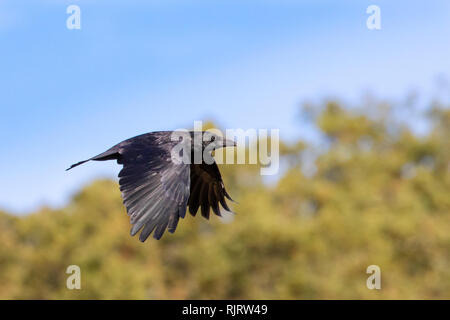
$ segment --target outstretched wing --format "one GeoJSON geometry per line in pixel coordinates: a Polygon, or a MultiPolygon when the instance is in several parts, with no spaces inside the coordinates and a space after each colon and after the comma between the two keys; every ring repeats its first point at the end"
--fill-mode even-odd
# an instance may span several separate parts
{"type": "Polygon", "coordinates": [[[175,232],[179,218],[184,218],[189,197],[190,179],[190,165],[182,163],[177,164],[172,161],[171,156],[172,143],[169,135],[160,135],[150,134],[137,137],[126,142],[120,149],[120,156],[118,163],[123,164],[123,168],[119,174],[119,182],[124,204],[127,210],[132,226],[131,233],[132,237],[142,229],[139,238],[142,242],[146,240],[152,232],[155,239],[160,239],[167,228],[170,233],[175,232]]]}
{"type": "Polygon", "coordinates": [[[189,212],[194,216],[195,216],[200,206],[202,216],[209,220],[210,209],[211,207],[216,215],[221,216],[219,206],[219,202],[226,211],[231,211],[226,202],[225,197],[232,201],[233,201],[226,191],[219,169],[215,162],[211,164],[202,163],[200,164],[191,164],[190,183],[189,212]]]}

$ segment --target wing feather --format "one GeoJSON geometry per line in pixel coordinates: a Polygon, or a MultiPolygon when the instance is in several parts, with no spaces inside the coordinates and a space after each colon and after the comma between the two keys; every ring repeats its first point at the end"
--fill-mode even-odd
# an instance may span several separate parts
{"type": "Polygon", "coordinates": [[[216,163],[210,164],[203,163],[199,164],[191,164],[191,169],[190,173],[191,179],[191,191],[189,199],[189,211],[194,217],[200,207],[201,209],[202,216],[208,219],[211,207],[216,215],[221,216],[220,212],[219,203],[221,204],[224,209],[231,212],[224,198],[226,198],[232,201],[225,188],[223,182],[220,172],[216,163]]]}
{"type": "Polygon", "coordinates": [[[153,231],[153,238],[160,239],[167,228],[171,232],[175,231],[180,217],[184,217],[189,197],[190,183],[190,164],[176,164],[171,159],[171,152],[173,145],[169,133],[153,134],[139,136],[127,141],[119,150],[120,158],[118,162],[124,165],[119,174],[119,182],[124,204],[127,210],[132,226],[130,233],[135,236],[142,229],[139,238],[141,242],[145,241],[153,231]]]}

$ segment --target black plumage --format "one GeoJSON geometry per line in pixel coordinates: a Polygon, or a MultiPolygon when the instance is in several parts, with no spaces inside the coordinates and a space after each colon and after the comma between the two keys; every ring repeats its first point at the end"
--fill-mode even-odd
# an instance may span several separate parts
{"type": "MultiPolygon", "coordinates": [[[[160,131],[145,134],[128,139],[114,146],[108,150],[96,156],[72,165],[67,171],[90,160],[100,161],[109,160],[115,160],[124,167],[119,174],[119,183],[123,201],[132,224],[131,235],[133,236],[142,230],[139,237],[140,241],[145,241],[153,231],[154,239],[160,239],[166,230],[173,233],[176,229],[180,217],[184,219],[188,205],[190,214],[195,216],[199,208],[203,217],[209,220],[210,208],[216,215],[220,216],[219,202],[225,210],[230,211],[225,199],[232,200],[225,189],[219,169],[214,160],[209,164],[204,161],[194,164],[193,154],[196,147],[203,152],[208,144],[211,151],[220,147],[235,146],[234,141],[228,141],[217,135],[209,134],[207,141],[191,139],[192,163],[174,162],[171,155],[172,149],[180,142],[172,140],[172,131],[160,131]]],[[[190,137],[195,133],[191,132],[190,137]]]]}

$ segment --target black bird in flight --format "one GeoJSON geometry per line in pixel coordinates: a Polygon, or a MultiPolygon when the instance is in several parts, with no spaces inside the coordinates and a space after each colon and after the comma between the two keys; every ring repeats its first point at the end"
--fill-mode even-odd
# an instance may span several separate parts
{"type": "Polygon", "coordinates": [[[160,131],[140,135],[123,141],[104,152],[91,158],[72,165],[67,171],[90,160],[100,161],[113,160],[124,166],[119,174],[119,183],[123,201],[132,225],[131,232],[132,237],[142,229],[138,240],[144,242],[152,232],[155,239],[160,239],[167,228],[170,233],[175,232],[180,217],[184,219],[188,205],[190,214],[194,217],[200,207],[203,218],[209,219],[210,207],[216,215],[221,216],[219,202],[226,211],[231,211],[226,203],[225,198],[233,201],[226,191],[219,169],[214,160],[205,162],[202,155],[201,161],[194,161],[195,150],[205,152],[210,155],[213,150],[224,147],[236,146],[235,142],[209,132],[201,132],[200,139],[194,139],[194,131],[187,134],[187,141],[191,149],[191,161],[173,161],[172,150],[180,142],[172,139],[172,131],[160,131]]]}

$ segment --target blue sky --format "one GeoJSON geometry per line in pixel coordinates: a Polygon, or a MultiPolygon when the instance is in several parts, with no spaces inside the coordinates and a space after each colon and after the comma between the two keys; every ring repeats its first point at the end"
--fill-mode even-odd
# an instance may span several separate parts
{"type": "Polygon", "coordinates": [[[22,213],[44,205],[61,206],[84,184],[98,177],[114,177],[120,169],[115,163],[90,163],[69,173],[63,170],[72,163],[90,157],[131,136],[150,131],[192,127],[194,120],[212,119],[225,128],[279,128],[281,138],[311,137],[310,129],[300,126],[297,118],[299,102],[333,96],[349,100],[357,99],[368,90],[380,97],[398,99],[413,89],[425,95],[431,95],[433,82],[437,75],[450,75],[450,1],[294,1],[290,0],[138,1],[62,1],[52,0],[40,1],[0,0],[0,133],[2,153],[0,159],[0,208],[22,213]],[[372,4],[380,5],[382,29],[375,31],[366,29],[366,8],[372,4]],[[72,3],[81,8],[81,30],[66,29],[67,8],[72,3]]]}

